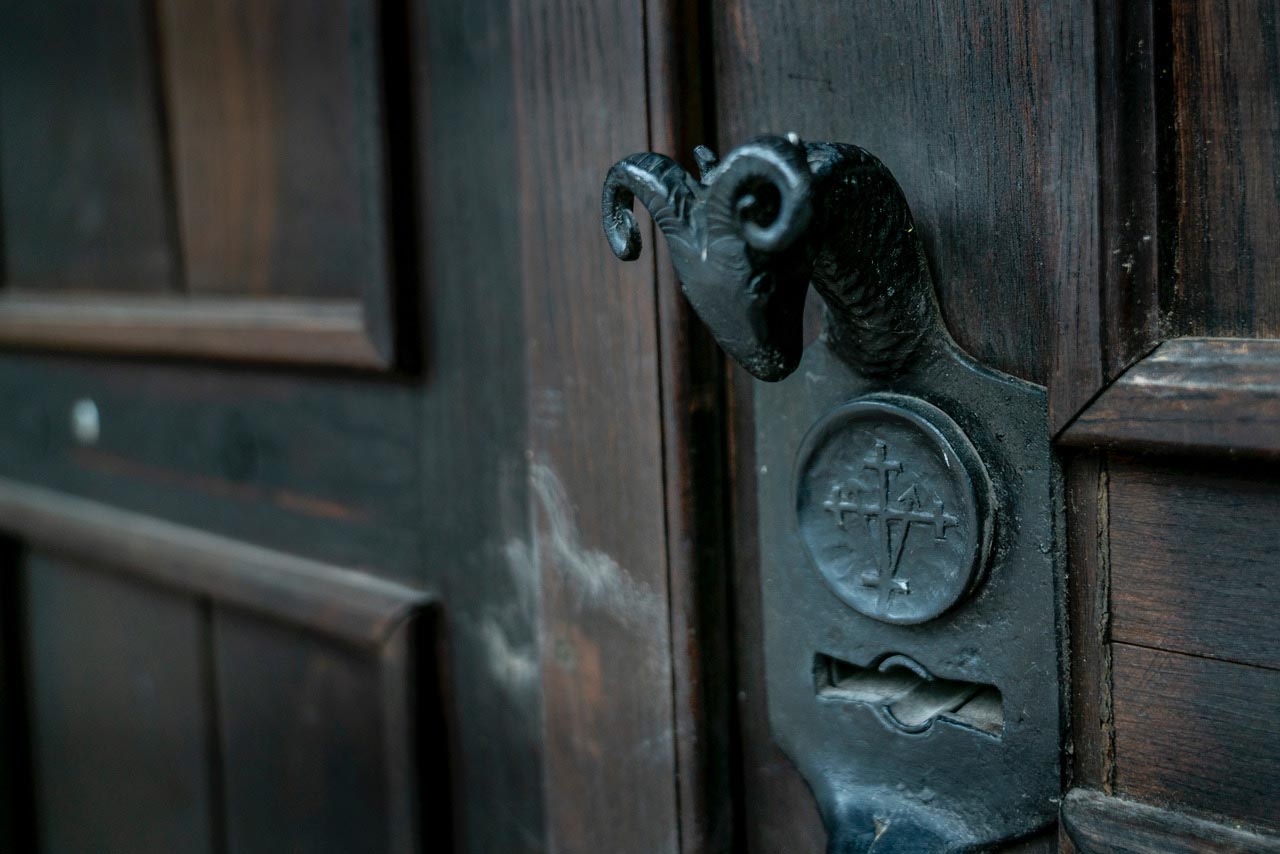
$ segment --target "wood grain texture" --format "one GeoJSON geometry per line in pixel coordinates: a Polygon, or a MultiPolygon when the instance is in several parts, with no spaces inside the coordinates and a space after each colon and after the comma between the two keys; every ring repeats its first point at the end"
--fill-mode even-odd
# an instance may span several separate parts
{"type": "Polygon", "coordinates": [[[53,553],[99,564],[190,595],[200,595],[363,646],[378,647],[411,613],[428,602],[427,595],[393,582],[252,545],[95,502],[0,478],[0,529],[53,553]]]}
{"type": "Polygon", "coordinates": [[[1280,839],[1136,802],[1107,796],[1087,789],[1075,789],[1067,794],[1062,807],[1062,819],[1066,834],[1078,854],[1272,854],[1280,851],[1280,839]]]}
{"type": "Polygon", "coordinates": [[[1066,463],[1067,569],[1070,681],[1070,778],[1074,784],[1109,789],[1113,764],[1113,740],[1111,700],[1111,650],[1108,642],[1111,628],[1108,469],[1106,461],[1097,455],[1077,455],[1066,463]]]}
{"type": "Polygon", "coordinates": [[[210,727],[201,646],[203,639],[199,607],[193,598],[162,592],[35,553],[28,558],[25,575],[30,631],[29,648],[38,830],[41,847],[49,851],[213,852],[219,817],[214,807],[209,735],[210,727]]]}
{"type": "Polygon", "coordinates": [[[69,0],[0,3],[0,237],[1,283],[12,288],[37,291],[164,292],[177,287],[177,250],[170,220],[171,202],[153,37],[146,4],[130,0],[106,0],[89,4],[69,0]]]}
{"type": "Polygon", "coordinates": [[[1254,339],[1187,339],[1168,340],[1122,375],[1086,408],[1059,438],[1066,445],[1128,450],[1280,458],[1280,342],[1254,339]]]}
{"type": "Polygon", "coordinates": [[[366,304],[355,300],[252,300],[161,298],[152,299],[48,296],[13,293],[0,295],[0,342],[13,347],[165,357],[175,356],[366,368],[388,368],[392,358],[388,343],[371,333],[366,304]]]}
{"type": "Polygon", "coordinates": [[[1273,737],[1280,712],[1280,672],[1115,642],[1113,646],[1113,699],[1115,722],[1116,792],[1133,798],[1171,804],[1273,829],[1280,827],[1280,812],[1274,794],[1280,786],[1280,743],[1273,737]]]}
{"type": "Polygon", "coordinates": [[[427,376],[415,401],[419,421],[411,430],[419,451],[415,528],[422,540],[421,573],[448,603],[450,667],[455,674],[449,700],[458,768],[455,778],[459,852],[541,854],[546,851],[540,625],[540,580],[533,560],[526,456],[529,418],[520,242],[521,205],[516,203],[519,141],[515,131],[512,41],[514,5],[506,0],[470,0],[466,3],[411,3],[416,114],[421,122],[417,153],[422,191],[421,246],[427,290],[422,311],[427,376]]]}
{"type": "MultiPolygon", "coordinates": [[[[687,854],[736,851],[741,843],[735,839],[735,732],[733,726],[733,684],[726,526],[727,492],[724,356],[681,292],[664,237],[651,227],[647,235],[656,277],[667,538],[671,609],[671,642],[681,851],[687,854]]],[[[650,0],[646,5],[647,84],[651,150],[672,152],[693,175],[692,148],[710,138],[711,97],[706,4],[695,0],[650,0]]]]}
{"type": "Polygon", "coordinates": [[[374,0],[282,0],[205,3],[192,0],[165,0],[159,4],[168,104],[173,126],[173,143],[187,289],[199,295],[351,297],[385,289],[387,255],[377,23],[374,0]]]}
{"type": "Polygon", "coordinates": [[[1055,300],[1073,297],[1082,283],[1096,278],[1098,266],[1097,160],[1093,9],[1076,6],[967,0],[944,9],[926,0],[825,5],[785,0],[739,0],[715,5],[713,14],[719,144],[727,149],[758,133],[795,131],[807,139],[857,143],[881,158],[901,183],[924,238],[946,320],[958,342],[981,362],[1041,384],[1052,374],[1055,300]]]}
{"type": "Polygon", "coordinates": [[[1097,98],[1098,182],[1098,276],[1083,275],[1058,290],[1055,311],[1057,341],[1050,381],[1050,429],[1055,435],[1104,387],[1159,339],[1158,302],[1160,187],[1155,179],[1160,165],[1158,122],[1167,118],[1158,112],[1156,27],[1152,3],[1142,0],[1118,0],[1095,5],[1097,98]]]}
{"type": "MultiPolygon", "coordinates": [[[[423,851],[417,823],[418,773],[423,772],[437,783],[432,799],[440,799],[438,769],[415,769],[412,733],[414,713],[408,705],[413,667],[403,652],[393,654],[389,666],[383,666],[384,650],[360,651],[224,609],[215,609],[213,616],[214,653],[224,771],[228,848],[235,851],[289,850],[315,852],[387,851],[406,852],[423,851]],[[387,701],[405,704],[404,708],[387,708],[387,701]]],[[[447,826],[433,829],[430,838],[447,842],[447,826]]]]}
{"type": "Polygon", "coordinates": [[[1111,521],[1112,636],[1117,641],[1280,669],[1280,638],[1274,628],[1280,608],[1280,591],[1275,583],[1276,554],[1280,554],[1280,532],[1271,521],[1280,519],[1280,492],[1274,467],[1203,467],[1195,469],[1130,462],[1114,466],[1110,483],[1111,521]]]}
{"type": "Polygon", "coordinates": [[[437,562],[420,550],[420,525],[426,506],[417,490],[421,412],[411,388],[402,383],[362,383],[350,378],[224,370],[187,364],[154,365],[25,356],[0,360],[0,398],[11,403],[5,429],[0,431],[0,475],[223,536],[408,583],[421,583],[437,562]],[[94,444],[81,444],[72,435],[69,418],[76,400],[93,400],[99,413],[100,435],[94,444]]]}
{"type": "Polygon", "coordinates": [[[638,4],[596,4],[543,0],[514,7],[516,133],[520,141],[520,235],[528,364],[529,447],[535,560],[541,578],[542,648],[548,846],[560,852],[673,852],[680,848],[673,721],[671,642],[655,285],[652,260],[626,266],[613,257],[601,233],[599,195],[604,173],[613,160],[648,147],[643,8],[638,4]]]}
{"type": "Polygon", "coordinates": [[[1280,29],[1280,11],[1269,0],[1245,0],[1224,5],[1206,0],[1173,0],[1169,8],[1172,129],[1168,139],[1175,161],[1172,209],[1165,212],[1172,249],[1162,249],[1170,264],[1162,278],[1161,309],[1173,334],[1248,337],[1280,337],[1280,221],[1280,29]]]}

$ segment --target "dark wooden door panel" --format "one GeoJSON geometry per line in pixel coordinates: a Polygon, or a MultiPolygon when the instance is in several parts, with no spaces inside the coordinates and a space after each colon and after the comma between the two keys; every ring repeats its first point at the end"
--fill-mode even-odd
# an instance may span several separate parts
{"type": "Polygon", "coordinates": [[[403,153],[412,145],[402,95],[409,90],[402,7],[369,0],[234,2],[31,3],[14,0],[0,6],[0,221],[4,248],[0,295],[0,343],[52,348],[385,368],[394,363],[394,278],[414,284],[416,253],[393,239],[392,208],[401,211],[400,230],[412,221],[413,166],[403,153]],[[401,188],[394,205],[389,187],[401,188]]]}
{"type": "Polygon", "coordinates": [[[1277,73],[1280,12],[1271,0],[1242,0],[1224,5],[1210,0],[1174,0],[1169,4],[1170,48],[1169,108],[1178,118],[1169,124],[1167,144],[1175,168],[1165,189],[1173,209],[1166,212],[1170,226],[1162,247],[1161,306],[1175,335],[1280,336],[1280,210],[1277,187],[1280,176],[1280,77],[1277,73]]]}
{"type": "Polygon", "coordinates": [[[103,0],[89,4],[68,0],[0,3],[0,177],[0,241],[3,272],[0,281],[8,287],[42,293],[67,290],[161,294],[177,287],[177,256],[172,239],[165,131],[159,107],[152,24],[145,4],[131,0],[103,0]]]}
{"type": "Polygon", "coordinates": [[[1111,638],[1116,641],[1280,670],[1280,637],[1273,626],[1280,609],[1280,590],[1274,581],[1280,542],[1280,490],[1277,467],[1203,463],[1191,467],[1124,461],[1110,465],[1111,638]]]}
{"type": "MultiPolygon", "coordinates": [[[[217,663],[218,709],[225,766],[228,851],[235,852],[296,852],[418,851],[418,798],[426,795],[433,805],[448,804],[440,792],[418,793],[418,770],[439,775],[443,768],[418,769],[410,733],[416,710],[412,707],[409,633],[401,630],[382,647],[367,651],[220,608],[214,615],[214,653],[217,663]]],[[[437,811],[429,833],[437,841],[447,832],[437,811]]],[[[422,710],[423,720],[431,720],[429,710],[422,710]]]]}
{"type": "MultiPolygon", "coordinates": [[[[446,846],[452,830],[438,620],[426,594],[394,583],[33,487],[11,484],[0,487],[1,525],[34,549],[21,574],[25,619],[5,613],[3,638],[27,651],[38,842],[46,851],[418,851],[428,838],[446,846]]],[[[23,724],[6,696],[4,718],[23,724]]]]}
{"type": "Polygon", "coordinates": [[[1229,663],[1118,643],[1113,645],[1116,789],[1138,799],[1173,804],[1280,831],[1280,810],[1274,794],[1280,789],[1280,746],[1274,736],[1280,712],[1280,671],[1229,663]]]}
{"type": "Polygon", "coordinates": [[[194,294],[359,298],[366,287],[381,285],[385,276],[386,235],[383,217],[376,0],[233,0],[211,3],[198,0],[161,0],[160,33],[167,70],[165,90],[173,129],[173,147],[187,288],[194,294]]]}
{"type": "Polygon", "coordinates": [[[215,852],[219,818],[215,810],[208,671],[202,615],[195,597],[163,591],[35,552],[27,558],[24,575],[30,636],[28,640],[37,828],[41,849],[50,852],[215,852]]]}

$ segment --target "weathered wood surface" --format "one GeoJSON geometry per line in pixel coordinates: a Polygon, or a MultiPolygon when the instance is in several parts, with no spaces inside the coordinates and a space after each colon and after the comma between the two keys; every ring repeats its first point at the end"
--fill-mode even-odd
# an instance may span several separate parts
{"type": "MultiPolygon", "coordinates": [[[[682,294],[664,238],[650,228],[646,249],[653,252],[656,287],[670,600],[674,717],[681,851],[688,852],[728,852],[735,845],[735,757],[737,746],[733,725],[733,683],[726,512],[728,504],[724,357],[682,294]]],[[[650,147],[676,157],[693,175],[692,149],[707,140],[712,124],[712,93],[706,5],[695,0],[648,0],[645,13],[648,116],[650,147]]]]}
{"type": "Polygon", "coordinates": [[[68,0],[0,3],[0,220],[0,285],[41,293],[78,291],[158,293],[177,289],[179,269],[172,225],[166,145],[148,5],[130,0],[103,0],[89,4],[68,0]]]}
{"type": "Polygon", "coordinates": [[[758,133],[794,131],[807,139],[857,143],[881,158],[901,183],[924,239],[948,325],[960,344],[982,362],[1042,384],[1052,374],[1055,301],[1074,296],[1081,282],[1098,276],[1094,22],[1092,7],[971,0],[950,5],[944,13],[928,1],[825,5],[782,0],[739,0],[715,6],[712,14],[719,145],[728,148],[758,133]]]}
{"type": "Polygon", "coordinates": [[[399,580],[420,581],[434,571],[421,550],[419,526],[428,504],[416,490],[420,475],[420,402],[404,383],[369,384],[346,378],[228,371],[183,364],[158,365],[24,356],[0,361],[0,396],[8,408],[8,428],[0,432],[0,476],[24,481],[236,539],[399,580]],[[77,400],[95,401],[101,430],[96,442],[84,445],[73,437],[69,413],[77,400]]]}
{"type": "Polygon", "coordinates": [[[173,129],[173,148],[187,290],[196,295],[359,297],[367,285],[384,284],[386,252],[377,15],[373,1],[234,0],[212,4],[182,0],[165,0],[158,4],[160,44],[167,72],[164,87],[173,129]]]}
{"type": "Polygon", "coordinates": [[[1280,11],[1271,0],[1243,0],[1224,5],[1210,0],[1175,0],[1169,6],[1169,69],[1165,144],[1174,163],[1166,176],[1167,208],[1161,212],[1167,231],[1161,235],[1161,308],[1171,335],[1215,335],[1264,338],[1280,336],[1280,208],[1275,187],[1280,176],[1280,76],[1276,71],[1276,45],[1280,35],[1280,11]]]}
{"type": "Polygon", "coordinates": [[[29,556],[23,573],[30,630],[29,655],[36,810],[40,847],[48,851],[216,852],[221,817],[214,805],[215,778],[208,739],[211,727],[203,628],[196,600],[88,570],[80,566],[36,553],[29,556]]]}
{"type": "Polygon", "coordinates": [[[1273,854],[1280,851],[1280,839],[1145,804],[1107,796],[1089,789],[1075,789],[1067,794],[1061,810],[1066,842],[1077,854],[1273,854]]]}
{"type": "Polygon", "coordinates": [[[1069,460],[1064,469],[1066,480],[1068,648],[1070,653],[1070,778],[1074,785],[1108,786],[1113,764],[1110,673],[1111,669],[1108,546],[1109,499],[1107,462],[1097,455],[1081,454],[1069,460]]]}
{"type": "Polygon", "coordinates": [[[1069,445],[1129,450],[1280,458],[1280,341],[1249,339],[1187,339],[1169,340],[1132,367],[1088,406],[1059,439],[1069,445]]]}
{"type": "Polygon", "coordinates": [[[356,300],[244,300],[204,299],[196,301],[181,297],[139,299],[123,297],[40,295],[0,293],[0,340],[9,345],[75,352],[106,352],[155,357],[178,356],[266,362],[380,368],[389,366],[390,353],[372,338],[365,304],[356,300]]]}
{"type": "Polygon", "coordinates": [[[0,529],[49,552],[70,557],[78,561],[104,564],[120,572],[189,594],[203,596],[364,646],[377,647],[416,609],[428,602],[426,594],[390,581],[268,549],[87,500],[0,478],[0,529]]]}
{"type": "MultiPolygon", "coordinates": [[[[415,812],[420,798],[429,797],[428,807],[448,798],[442,767],[418,768],[413,748],[412,665],[405,655],[397,654],[383,667],[384,650],[364,651],[218,607],[212,613],[213,659],[216,667],[217,707],[228,851],[291,850],[313,852],[415,852],[424,850],[415,812]],[[418,778],[430,783],[429,793],[419,793],[418,778]]],[[[429,829],[428,838],[442,845],[447,844],[447,826],[429,829]]],[[[422,739],[440,738],[437,732],[418,732],[422,739]]],[[[434,714],[424,710],[423,722],[436,720],[434,714]]]]}
{"type": "Polygon", "coordinates": [[[1280,787],[1280,745],[1274,737],[1275,722],[1280,714],[1280,673],[1273,670],[1118,643],[1113,646],[1113,700],[1115,727],[1115,791],[1135,799],[1175,805],[1274,829],[1280,828],[1280,810],[1274,794],[1280,787]]]}
{"type": "Polygon", "coordinates": [[[1058,289],[1054,308],[1057,340],[1050,380],[1050,430],[1056,435],[1099,391],[1159,340],[1158,316],[1159,218],[1162,189],[1156,178],[1160,164],[1159,121],[1167,119],[1157,113],[1158,21],[1148,0],[1115,0],[1096,5],[1097,177],[1098,211],[1097,274],[1083,274],[1058,289]]]}
{"type": "Polygon", "coordinates": [[[1111,636],[1117,641],[1272,668],[1280,670],[1280,634],[1275,630],[1280,601],[1275,575],[1280,543],[1280,488],[1275,466],[1203,466],[1192,468],[1130,462],[1112,464],[1110,483],[1111,636]]]}
{"type": "Polygon", "coordinates": [[[614,258],[600,231],[599,194],[604,171],[617,158],[649,147],[645,78],[644,8],[634,3],[591,6],[554,0],[543,4],[516,4],[513,25],[520,204],[520,237],[528,361],[529,463],[534,539],[530,556],[540,578],[547,830],[552,849],[565,852],[668,852],[680,847],[672,674],[659,351],[653,260],[627,265],[614,258]]]}
{"type": "Polygon", "coordinates": [[[450,712],[454,720],[458,849],[474,853],[542,854],[546,849],[539,577],[532,559],[526,452],[529,417],[520,249],[518,149],[514,112],[513,7],[507,0],[471,0],[459,3],[412,3],[414,107],[420,121],[414,160],[420,165],[421,199],[422,210],[416,242],[423,254],[425,290],[422,311],[426,379],[415,402],[418,423],[408,429],[420,449],[413,518],[420,541],[419,573],[447,602],[450,668],[465,677],[452,679],[450,712]]]}

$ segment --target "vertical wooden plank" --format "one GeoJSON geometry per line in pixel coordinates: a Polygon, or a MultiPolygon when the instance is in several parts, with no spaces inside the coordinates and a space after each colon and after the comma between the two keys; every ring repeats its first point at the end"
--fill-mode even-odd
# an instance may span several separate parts
{"type": "Polygon", "coordinates": [[[530,0],[515,7],[516,111],[520,149],[520,231],[529,365],[530,477],[534,508],[534,557],[541,579],[548,831],[552,850],[564,852],[674,852],[680,846],[674,746],[658,345],[652,260],[628,266],[615,261],[600,233],[599,196],[604,173],[616,158],[648,147],[643,7],[637,3],[585,4],[563,0],[530,0]]]}
{"type": "MultiPolygon", "coordinates": [[[[734,683],[730,637],[731,612],[728,579],[726,508],[728,504],[724,356],[684,298],[664,239],[651,230],[650,244],[656,277],[668,560],[671,608],[671,646],[681,849],[687,854],[736,851],[741,845],[734,835],[736,736],[732,727],[734,683]]],[[[707,8],[698,0],[650,0],[646,7],[648,110],[651,149],[673,156],[695,175],[692,150],[710,140],[712,96],[707,8]]]]}
{"type": "Polygon", "coordinates": [[[164,0],[160,5],[163,52],[165,57],[187,283],[191,293],[254,296],[356,297],[385,285],[386,244],[381,151],[377,24],[373,0],[240,0],[212,3],[195,0],[164,0]]]}
{"type": "Polygon", "coordinates": [[[1175,158],[1174,189],[1169,216],[1170,264],[1162,277],[1161,305],[1174,334],[1273,337],[1280,334],[1280,226],[1280,11],[1271,0],[1243,0],[1226,4],[1197,0],[1172,0],[1169,13],[1172,76],[1168,142],[1175,158]]]}
{"type": "Polygon", "coordinates": [[[228,849],[233,852],[280,851],[334,852],[412,850],[414,833],[405,827],[405,800],[410,771],[391,763],[413,762],[405,743],[395,756],[390,755],[387,727],[393,718],[404,719],[385,707],[385,700],[408,701],[408,694],[389,689],[380,676],[377,651],[361,650],[228,610],[215,608],[213,622],[219,706],[225,769],[228,849]]]}
{"type": "Polygon", "coordinates": [[[1051,431],[1058,433],[1112,380],[1159,341],[1158,283],[1160,274],[1159,205],[1161,196],[1159,135],[1157,85],[1161,55],[1156,45],[1157,28],[1151,0],[1120,0],[1096,4],[1097,53],[1098,221],[1098,274],[1060,283],[1055,306],[1057,342],[1050,384],[1051,431]]]}
{"type": "Polygon", "coordinates": [[[959,343],[982,362],[1042,384],[1052,372],[1055,293],[1069,293],[1097,276],[1097,161],[1093,5],[971,0],[942,5],[930,0],[884,0],[852,4],[800,4],[775,0],[736,0],[713,6],[718,125],[721,145],[730,146],[758,133],[794,131],[806,138],[856,143],[880,157],[899,179],[921,229],[948,325],[959,343]]]}
{"type": "Polygon", "coordinates": [[[3,261],[3,285],[33,290],[166,291],[175,285],[175,257],[171,239],[166,155],[156,77],[155,46],[146,4],[131,0],[100,0],[88,4],[71,0],[0,3],[0,257],[3,261]]]}
{"type": "Polygon", "coordinates": [[[40,841],[45,850],[63,852],[212,852],[218,817],[214,815],[208,749],[210,725],[201,644],[203,637],[198,606],[193,599],[146,587],[34,553],[27,560],[25,575],[30,631],[29,645],[37,811],[40,841]]]}
{"type": "Polygon", "coordinates": [[[1106,461],[1097,454],[1081,454],[1068,461],[1065,467],[1068,565],[1067,584],[1069,635],[1071,734],[1070,776],[1072,785],[1093,787],[1110,791],[1113,760],[1113,738],[1111,712],[1111,673],[1108,527],[1109,523],[1108,476],[1106,461]]]}
{"type": "Polygon", "coordinates": [[[421,391],[422,416],[414,431],[421,449],[419,532],[425,546],[420,565],[448,604],[451,668],[452,735],[460,763],[454,778],[458,808],[457,851],[475,853],[541,854],[547,850],[544,798],[539,579],[532,556],[526,455],[528,419],[524,309],[521,277],[519,179],[513,72],[513,4],[507,0],[469,0],[465,3],[412,3],[413,71],[420,128],[416,160],[421,166],[421,240],[427,289],[422,310],[428,380],[421,391]]]}

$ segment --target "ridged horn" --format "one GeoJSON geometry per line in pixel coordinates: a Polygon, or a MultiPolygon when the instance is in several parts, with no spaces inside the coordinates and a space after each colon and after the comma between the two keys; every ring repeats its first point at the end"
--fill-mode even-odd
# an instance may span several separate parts
{"type": "Polygon", "coordinates": [[[633,201],[638,200],[650,213],[654,221],[670,241],[692,245],[694,225],[691,215],[700,191],[698,184],[671,158],[655,153],[632,154],[611,166],[605,181],[602,201],[604,229],[612,249],[618,258],[628,261],[638,259],[642,245],[640,232],[633,210],[633,201]]]}
{"type": "Polygon", "coordinates": [[[778,252],[787,248],[804,234],[812,216],[811,177],[803,144],[778,136],[759,137],[736,149],[717,167],[708,204],[711,217],[730,218],[748,245],[759,251],[778,252]]]}

